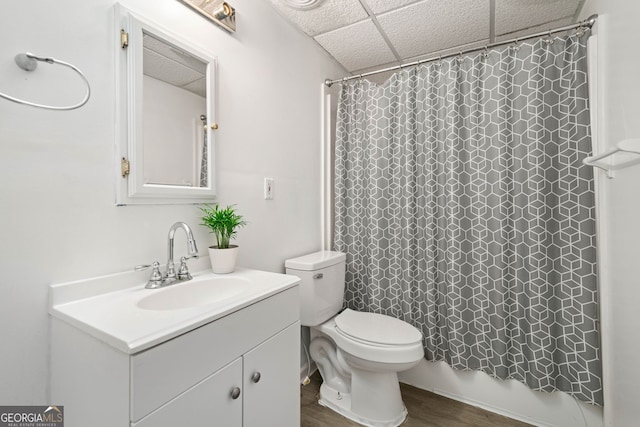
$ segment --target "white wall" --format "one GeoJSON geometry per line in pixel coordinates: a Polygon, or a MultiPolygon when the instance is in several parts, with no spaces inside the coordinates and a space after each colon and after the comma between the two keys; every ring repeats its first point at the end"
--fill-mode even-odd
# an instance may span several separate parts
{"type": "MultiPolygon", "coordinates": [[[[639,314],[640,300],[640,269],[638,245],[640,241],[640,167],[636,166],[616,172],[614,180],[603,179],[599,190],[607,208],[602,215],[604,231],[600,242],[604,276],[600,284],[602,329],[603,333],[603,354],[605,365],[605,425],[618,427],[637,426],[638,422],[640,394],[640,370],[636,367],[640,351],[639,314]]],[[[640,80],[637,73],[640,68],[640,37],[637,20],[640,15],[640,2],[626,0],[588,0],[582,10],[585,17],[592,13],[599,13],[597,32],[599,40],[598,83],[600,88],[598,113],[599,119],[598,137],[603,150],[614,146],[618,141],[628,138],[640,138],[640,80]]]]}
{"type": "MultiPolygon", "coordinates": [[[[0,404],[48,404],[48,326],[47,301],[49,284],[126,270],[154,260],[165,261],[167,231],[174,221],[185,221],[193,227],[202,254],[213,241],[204,228],[198,226],[199,214],[196,206],[142,206],[114,207],[114,75],[113,0],[82,0],[36,1],[8,0],[3,2],[0,22],[0,90],[35,100],[69,104],[81,96],[82,87],[71,71],[45,64],[29,75],[13,64],[15,53],[28,51],[69,61],[85,72],[94,90],[88,105],[76,111],[60,112],[40,110],[0,100],[0,219],[3,225],[0,261],[0,404]]],[[[318,46],[285,23],[265,0],[233,0],[238,14],[238,33],[230,36],[175,0],[126,0],[123,4],[167,25],[187,37],[197,38],[218,54],[220,94],[218,108],[217,156],[220,202],[237,205],[250,224],[239,233],[240,265],[273,271],[283,271],[283,259],[320,249],[320,171],[321,81],[345,74],[318,46]],[[275,178],[275,200],[262,200],[262,179],[265,175],[275,178]]],[[[184,253],[184,237],[177,234],[176,257],[184,253]]]]}

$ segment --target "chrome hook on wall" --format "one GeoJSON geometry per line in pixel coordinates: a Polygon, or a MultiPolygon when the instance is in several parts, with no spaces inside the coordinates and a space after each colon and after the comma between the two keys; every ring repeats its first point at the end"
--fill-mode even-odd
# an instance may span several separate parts
{"type": "Polygon", "coordinates": [[[39,62],[45,62],[49,64],[58,64],[70,68],[78,74],[86,85],[86,93],[83,99],[78,103],[68,106],[53,106],[26,101],[0,92],[0,97],[16,103],[32,106],[38,108],[53,110],[71,110],[76,109],[86,104],[90,96],[90,84],[82,72],[76,67],[66,62],[50,57],[40,57],[28,52],[17,54],[14,59],[17,66],[26,71],[34,71],[37,67],[39,62]]]}

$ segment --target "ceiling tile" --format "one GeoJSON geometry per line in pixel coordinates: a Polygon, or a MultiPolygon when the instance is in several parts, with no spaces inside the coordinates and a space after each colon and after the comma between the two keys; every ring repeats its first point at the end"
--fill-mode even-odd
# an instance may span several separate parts
{"type": "Polygon", "coordinates": [[[362,20],[368,18],[368,14],[358,0],[327,0],[318,7],[313,9],[303,11],[294,9],[286,5],[280,0],[269,0],[275,5],[278,10],[307,34],[313,36],[333,30],[362,20]]]}
{"type": "Polygon", "coordinates": [[[155,52],[144,48],[143,52],[144,74],[175,86],[181,87],[201,78],[202,74],[176,61],[169,60],[165,57],[155,52]]]}
{"type": "Polygon", "coordinates": [[[530,27],[538,26],[551,21],[555,21],[562,18],[573,18],[581,4],[580,0],[496,0],[495,31],[496,35],[501,35],[530,27]]]}
{"type": "Polygon", "coordinates": [[[373,67],[370,67],[357,70],[354,70],[353,74],[356,75],[379,70],[385,68],[398,66],[400,62],[396,61],[392,61],[392,62],[377,65],[373,67]]]}
{"type": "Polygon", "coordinates": [[[423,0],[363,0],[369,7],[374,14],[378,14],[382,13],[408,5],[423,0]]]}
{"type": "Polygon", "coordinates": [[[316,36],[315,40],[349,71],[367,68],[380,64],[391,62],[395,60],[395,56],[389,48],[384,39],[372,21],[370,19],[327,33],[316,36]]]}
{"type": "Polygon", "coordinates": [[[573,18],[566,18],[555,21],[549,22],[542,25],[528,28],[526,30],[522,30],[509,33],[504,35],[500,35],[496,36],[496,42],[499,42],[516,38],[520,38],[557,28],[569,25],[574,23],[573,18]]]}
{"type": "Polygon", "coordinates": [[[188,67],[202,74],[206,73],[207,64],[184,50],[174,46],[149,34],[143,34],[143,49],[152,51],[164,57],[169,61],[174,61],[186,67],[188,67]]]}
{"type": "Polygon", "coordinates": [[[184,86],[183,89],[187,90],[206,99],[206,78],[202,78],[195,81],[184,86]]]}
{"type": "Polygon", "coordinates": [[[418,56],[416,57],[408,58],[402,61],[404,65],[405,64],[421,60],[437,58],[439,56],[444,57],[450,55],[457,54],[462,51],[479,48],[481,48],[489,44],[489,39],[484,39],[472,43],[459,45],[454,48],[448,48],[418,56]]]}
{"type": "Polygon", "coordinates": [[[427,0],[378,16],[377,19],[397,52],[404,59],[447,48],[486,39],[489,32],[489,0],[427,0]]]}

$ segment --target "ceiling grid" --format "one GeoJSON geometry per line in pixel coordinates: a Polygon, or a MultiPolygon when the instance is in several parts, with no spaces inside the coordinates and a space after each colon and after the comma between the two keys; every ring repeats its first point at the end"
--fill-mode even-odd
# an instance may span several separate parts
{"type": "Polygon", "coordinates": [[[463,48],[478,47],[497,41],[528,35],[576,22],[585,0],[344,0],[319,0],[313,8],[296,9],[293,0],[270,0],[280,14],[317,42],[353,75],[379,68],[407,63],[423,58],[447,54],[463,48]]]}
{"type": "Polygon", "coordinates": [[[387,44],[390,50],[394,55],[397,61],[401,61],[402,59],[387,36],[385,32],[381,26],[374,12],[370,8],[365,1],[359,0],[363,8],[366,10],[375,26],[376,27],[387,44]]]}

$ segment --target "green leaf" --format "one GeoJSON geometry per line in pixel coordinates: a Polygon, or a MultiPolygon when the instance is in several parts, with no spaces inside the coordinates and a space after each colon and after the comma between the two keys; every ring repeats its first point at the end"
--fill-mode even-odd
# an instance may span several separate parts
{"type": "Polygon", "coordinates": [[[233,206],[235,205],[228,206],[222,210],[217,203],[214,207],[206,205],[200,209],[204,215],[202,218],[202,225],[210,229],[210,232],[214,234],[218,248],[223,249],[228,248],[230,240],[236,236],[237,229],[247,224],[241,215],[237,214],[233,206]]]}

